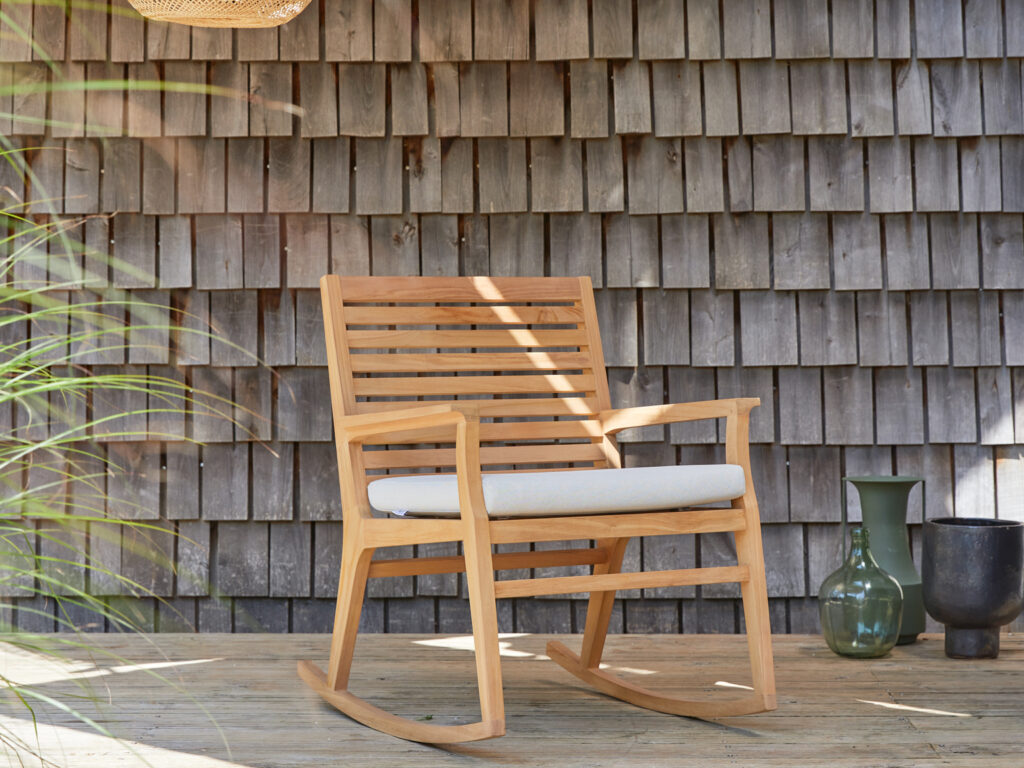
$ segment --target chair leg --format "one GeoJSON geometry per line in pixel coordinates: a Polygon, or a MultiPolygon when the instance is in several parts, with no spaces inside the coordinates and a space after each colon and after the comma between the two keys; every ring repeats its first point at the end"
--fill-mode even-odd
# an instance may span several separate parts
{"type": "MultiPolygon", "coordinates": [[[[586,621],[580,657],[581,663],[588,668],[597,668],[600,663],[616,594],[613,590],[604,592],[592,592],[589,597],[586,621]]],[[[621,569],[621,564],[630,538],[597,540],[597,548],[608,548],[609,554],[608,561],[594,566],[594,574],[618,573],[621,569]]]]}
{"type": "Polygon", "coordinates": [[[493,728],[493,737],[505,734],[504,708],[494,578],[494,568],[489,540],[484,530],[484,535],[477,535],[464,541],[464,549],[469,600],[472,621],[482,723],[493,728]]]}
{"type": "Polygon", "coordinates": [[[331,690],[347,690],[370,563],[375,549],[360,549],[356,545],[346,546],[347,541],[343,540],[342,566],[340,575],[336,610],[327,675],[327,684],[331,690]]]}
{"type": "Polygon", "coordinates": [[[753,514],[748,514],[748,527],[744,530],[735,532],[738,564],[749,566],[749,580],[740,584],[753,681],[755,693],[762,698],[765,710],[774,710],[777,706],[769,611],[761,531],[755,502],[753,502],[753,514]]]}

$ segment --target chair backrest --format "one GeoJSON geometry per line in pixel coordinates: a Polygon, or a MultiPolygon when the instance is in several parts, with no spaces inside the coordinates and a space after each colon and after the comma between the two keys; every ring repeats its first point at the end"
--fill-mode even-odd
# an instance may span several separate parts
{"type": "MultiPolygon", "coordinates": [[[[456,401],[476,400],[481,413],[481,456],[484,471],[619,466],[619,454],[613,441],[603,438],[592,416],[611,405],[590,278],[388,277],[325,277],[323,283],[326,338],[329,349],[332,400],[348,415],[456,401]]],[[[443,434],[419,434],[385,450],[379,445],[366,445],[363,458],[366,469],[399,473],[452,468],[455,453],[443,434]]]]}

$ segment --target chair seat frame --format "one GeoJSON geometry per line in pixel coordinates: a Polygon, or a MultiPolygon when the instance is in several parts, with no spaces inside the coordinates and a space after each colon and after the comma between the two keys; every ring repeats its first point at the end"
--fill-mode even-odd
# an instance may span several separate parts
{"type": "MultiPolygon", "coordinates": [[[[298,675],[325,700],[356,721],[403,739],[427,743],[456,743],[492,738],[506,733],[496,599],[583,591],[590,593],[581,650],[578,655],[556,640],[546,646],[549,657],[569,672],[604,693],[638,706],[672,714],[712,719],[776,709],[776,701],[767,594],[759,516],[749,458],[749,414],[760,400],[747,398],[602,410],[592,417],[601,431],[596,439],[614,447],[614,435],[623,429],[706,419],[725,419],[725,461],[744,468],[746,492],[726,507],[543,518],[489,519],[482,490],[481,423],[492,401],[472,400],[352,414],[343,372],[352,370],[344,340],[341,279],[330,274],[321,281],[343,510],[342,561],[330,654],[326,672],[310,661],[299,661],[298,675]],[[481,720],[466,725],[438,725],[394,716],[348,690],[367,578],[465,572],[472,623],[481,720]],[[690,700],[643,688],[599,668],[617,589],[725,583],[740,583],[754,690],[742,697],[690,700]],[[374,518],[366,495],[367,478],[363,447],[367,444],[408,443],[416,435],[453,442],[460,510],[459,518],[374,518]],[[626,545],[633,536],[730,532],[735,536],[737,565],[634,573],[621,572],[626,545]],[[380,547],[460,541],[464,555],[373,561],[373,554],[380,547]],[[591,574],[496,581],[495,570],[590,564],[591,574]],[[493,544],[589,539],[596,543],[590,548],[493,554],[493,544]]],[[[592,291],[586,278],[579,279],[585,306],[593,313],[592,291]]]]}

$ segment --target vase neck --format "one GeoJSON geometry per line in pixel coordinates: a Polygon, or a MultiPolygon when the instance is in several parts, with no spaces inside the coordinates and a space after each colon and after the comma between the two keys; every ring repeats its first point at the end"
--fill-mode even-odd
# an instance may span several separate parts
{"type": "Polygon", "coordinates": [[[869,539],[867,529],[862,527],[856,527],[851,530],[851,543],[847,561],[849,565],[875,564],[875,560],[870,551],[869,544],[869,539]]]}

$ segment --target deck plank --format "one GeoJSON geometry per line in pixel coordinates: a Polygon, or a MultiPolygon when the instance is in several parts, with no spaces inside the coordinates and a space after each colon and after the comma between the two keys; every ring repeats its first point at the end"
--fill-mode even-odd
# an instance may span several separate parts
{"type": "MultiPolygon", "coordinates": [[[[697,766],[741,765],[753,767],[813,764],[825,753],[834,766],[998,766],[1024,747],[1020,723],[1024,708],[1017,683],[1024,668],[1024,634],[1004,634],[1000,659],[962,664],[944,658],[941,635],[929,635],[916,645],[896,648],[887,658],[870,661],[840,659],[829,652],[819,636],[776,636],[775,643],[780,708],[771,713],[705,722],[636,709],[586,689],[555,667],[544,654],[547,635],[506,635],[502,639],[509,735],[494,741],[442,749],[401,741],[365,728],[330,708],[296,678],[296,660],[327,658],[327,635],[205,635],[90,636],[112,656],[78,654],[77,677],[69,664],[27,663],[23,652],[0,643],[0,667],[43,693],[81,693],[82,676],[95,675],[98,705],[82,699],[77,705],[132,745],[100,736],[62,714],[37,705],[42,750],[68,764],[118,766],[169,765],[191,768],[327,765],[344,753],[346,766],[447,766],[467,763],[577,766],[646,765],[697,766]],[[132,665],[161,663],[157,672],[176,682],[187,695],[155,680],[149,672],[132,665]]],[[[352,690],[399,714],[445,724],[475,720],[475,686],[469,636],[364,635],[357,650],[352,690]]],[[[717,682],[746,685],[744,637],[710,635],[610,636],[606,656],[613,670],[653,688],[675,689],[694,695],[727,696],[735,692],[717,682]]],[[[15,706],[2,713],[3,725],[31,738],[32,722],[15,706]]]]}

